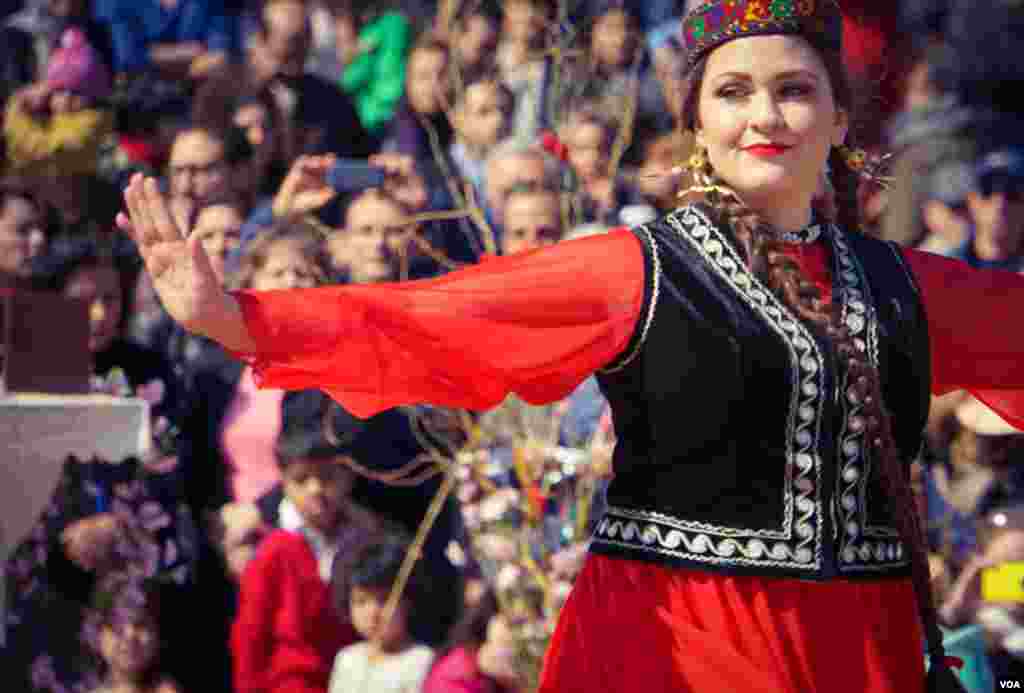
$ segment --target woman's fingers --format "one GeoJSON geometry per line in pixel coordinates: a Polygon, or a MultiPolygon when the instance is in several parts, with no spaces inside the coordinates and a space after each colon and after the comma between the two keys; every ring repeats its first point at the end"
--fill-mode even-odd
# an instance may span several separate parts
{"type": "Polygon", "coordinates": [[[170,210],[168,203],[161,192],[155,179],[146,178],[143,185],[144,207],[149,215],[154,227],[155,234],[159,240],[167,242],[179,241],[183,239],[183,234],[170,210]]]}
{"type": "Polygon", "coordinates": [[[148,214],[144,211],[144,203],[140,193],[140,186],[142,178],[140,174],[134,174],[131,179],[125,191],[124,196],[134,233],[133,238],[140,247],[147,246],[155,240],[148,214]]]}

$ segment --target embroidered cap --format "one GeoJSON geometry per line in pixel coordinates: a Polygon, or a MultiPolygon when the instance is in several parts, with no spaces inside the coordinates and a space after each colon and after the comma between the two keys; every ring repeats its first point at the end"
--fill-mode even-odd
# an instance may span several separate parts
{"type": "Polygon", "coordinates": [[[698,60],[714,48],[731,40],[748,36],[782,34],[800,34],[813,37],[822,42],[830,49],[841,50],[842,40],[842,15],[835,0],[711,0],[697,7],[684,19],[682,33],[687,53],[685,71],[691,70],[698,60]]]}

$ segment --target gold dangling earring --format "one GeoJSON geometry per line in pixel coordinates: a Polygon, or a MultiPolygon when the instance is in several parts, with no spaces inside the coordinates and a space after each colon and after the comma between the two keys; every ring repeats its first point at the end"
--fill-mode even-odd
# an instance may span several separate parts
{"type": "Polygon", "coordinates": [[[852,149],[844,145],[838,145],[836,149],[847,165],[852,171],[860,173],[864,170],[867,162],[867,155],[865,151],[861,149],[852,149]]]}
{"type": "Polygon", "coordinates": [[[697,147],[691,155],[688,161],[687,167],[693,172],[698,172],[705,168],[707,164],[707,151],[702,147],[697,147]]]}
{"type": "Polygon", "coordinates": [[[711,174],[709,161],[706,148],[702,147],[697,147],[690,157],[685,168],[689,170],[693,185],[677,193],[678,198],[685,198],[694,193],[705,195],[711,193],[722,194],[723,190],[718,185],[714,184],[711,174]]]}

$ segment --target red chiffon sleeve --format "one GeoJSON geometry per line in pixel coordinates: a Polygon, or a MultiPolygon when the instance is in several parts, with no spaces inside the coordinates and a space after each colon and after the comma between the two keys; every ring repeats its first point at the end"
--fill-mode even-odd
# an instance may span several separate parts
{"type": "Polygon", "coordinates": [[[237,293],[248,331],[257,345],[256,353],[241,356],[252,365],[260,386],[287,389],[320,388],[358,417],[365,417],[395,406],[424,403],[457,408],[487,409],[513,392],[534,405],[557,400],[569,394],[585,377],[612,361],[629,344],[644,300],[644,248],[634,234],[623,229],[601,235],[562,243],[533,252],[498,258],[437,278],[411,282],[323,287],[315,289],[237,293]]]}
{"type": "Polygon", "coordinates": [[[975,269],[960,261],[921,251],[904,250],[904,255],[920,287],[927,316],[932,358],[932,392],[937,395],[959,389],[967,390],[1016,428],[1024,431],[1024,314],[1021,309],[1024,298],[1024,275],[1008,271],[975,269]]]}

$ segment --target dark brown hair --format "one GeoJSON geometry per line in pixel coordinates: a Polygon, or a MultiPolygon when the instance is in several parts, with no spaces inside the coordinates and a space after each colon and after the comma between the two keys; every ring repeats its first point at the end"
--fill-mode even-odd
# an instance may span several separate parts
{"type": "MultiPolygon", "coordinates": [[[[941,654],[942,640],[932,597],[926,548],[910,485],[909,466],[904,464],[893,435],[890,415],[883,400],[880,374],[854,340],[849,330],[842,322],[840,302],[823,305],[818,289],[804,274],[797,263],[785,255],[782,242],[771,226],[716,177],[709,161],[693,173],[694,180],[701,186],[718,186],[717,190],[706,194],[706,199],[718,221],[731,229],[752,271],[790,308],[813,329],[829,338],[837,355],[846,364],[849,381],[864,404],[867,423],[865,439],[870,442],[871,452],[879,461],[880,478],[888,499],[891,512],[909,549],[920,615],[930,651],[941,654]]],[[[834,147],[828,157],[835,197],[832,220],[845,229],[855,231],[859,229],[857,194],[858,177],[834,147]]],[[[827,48],[810,37],[802,36],[821,57],[828,74],[837,105],[850,115],[855,101],[839,52],[827,48]]],[[[705,54],[684,77],[683,123],[692,130],[698,123],[698,103],[707,60],[705,54]]]]}

